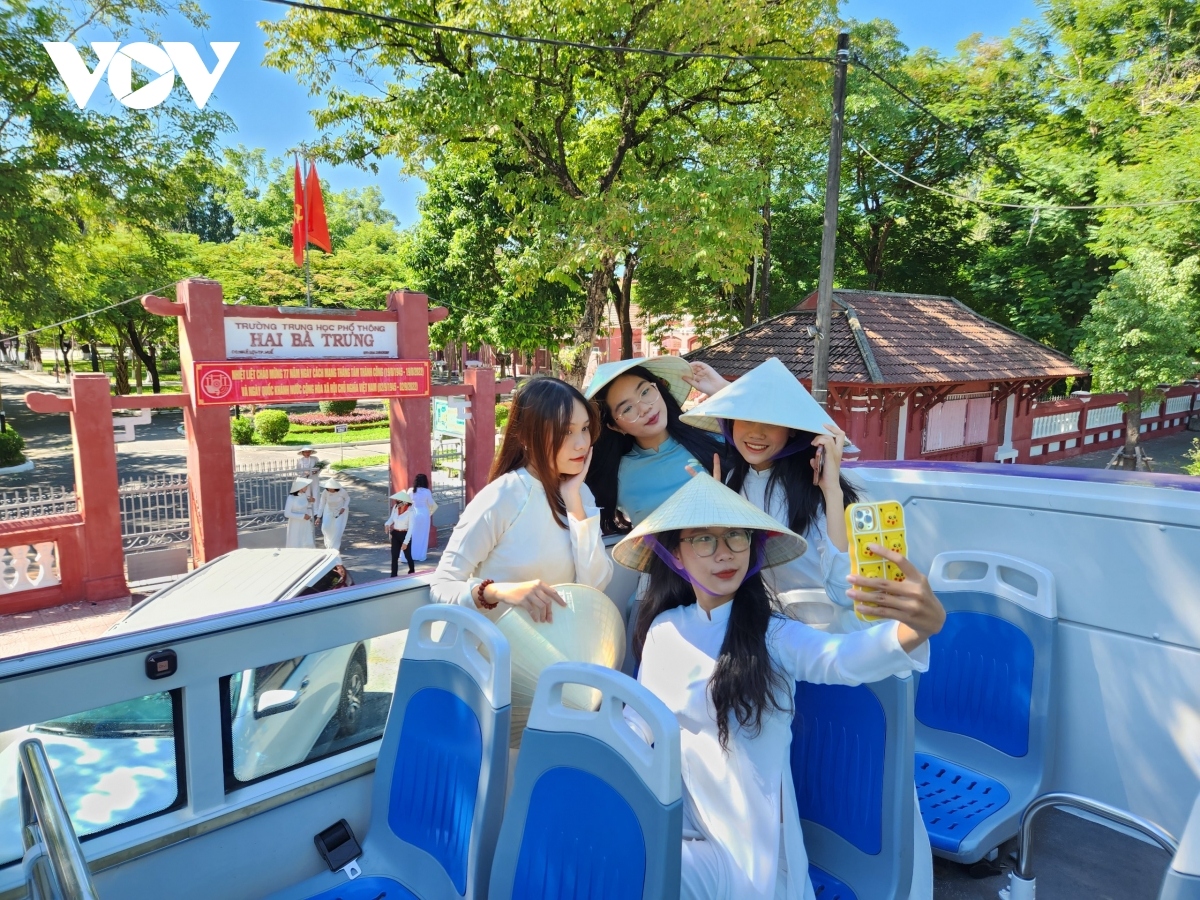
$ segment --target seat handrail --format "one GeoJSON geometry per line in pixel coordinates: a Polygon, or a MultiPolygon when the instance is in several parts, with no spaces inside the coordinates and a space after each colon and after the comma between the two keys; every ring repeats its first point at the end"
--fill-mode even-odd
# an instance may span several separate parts
{"type": "Polygon", "coordinates": [[[81,846],[60,793],[42,743],[35,738],[22,741],[18,749],[20,786],[25,827],[37,826],[59,889],[72,900],[98,900],[98,896],[81,846]]]}
{"type": "Polygon", "coordinates": [[[1019,842],[1016,875],[1027,881],[1033,878],[1031,869],[1032,829],[1035,818],[1042,811],[1051,807],[1064,807],[1078,809],[1139,832],[1152,840],[1173,857],[1178,849],[1178,843],[1174,837],[1153,822],[1132,813],[1080,795],[1066,792],[1054,792],[1037,797],[1028,807],[1022,816],[1019,828],[1019,842]]]}

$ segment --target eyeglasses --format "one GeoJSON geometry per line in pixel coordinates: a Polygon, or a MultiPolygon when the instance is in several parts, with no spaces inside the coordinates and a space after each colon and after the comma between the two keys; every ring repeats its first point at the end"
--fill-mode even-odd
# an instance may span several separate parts
{"type": "Polygon", "coordinates": [[[652,383],[648,383],[638,393],[637,397],[622,404],[614,413],[615,419],[626,424],[633,424],[640,420],[649,410],[655,400],[659,395],[658,386],[652,383]]]}
{"type": "Polygon", "coordinates": [[[698,557],[705,558],[713,556],[716,552],[719,540],[723,540],[726,546],[731,552],[738,553],[744,552],[749,548],[751,541],[751,536],[749,531],[741,529],[730,529],[720,536],[710,534],[704,534],[686,538],[681,538],[681,543],[685,542],[691,544],[693,551],[698,557]]]}

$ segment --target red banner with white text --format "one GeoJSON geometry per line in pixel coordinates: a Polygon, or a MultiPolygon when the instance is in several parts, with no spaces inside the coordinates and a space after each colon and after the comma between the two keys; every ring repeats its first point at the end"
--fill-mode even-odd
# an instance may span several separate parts
{"type": "Polygon", "coordinates": [[[429,397],[430,393],[430,361],[424,360],[317,361],[279,361],[198,362],[194,364],[197,405],[263,404],[345,399],[429,397]]]}

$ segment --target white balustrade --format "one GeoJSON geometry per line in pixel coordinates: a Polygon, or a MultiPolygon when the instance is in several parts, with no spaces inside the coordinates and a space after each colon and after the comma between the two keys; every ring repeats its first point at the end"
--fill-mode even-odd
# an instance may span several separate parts
{"type": "Polygon", "coordinates": [[[0,595],[57,585],[60,581],[57,563],[57,546],[53,540],[31,544],[20,544],[0,550],[0,595]]]}
{"type": "Polygon", "coordinates": [[[1068,412],[1043,416],[1035,418],[1033,425],[1032,438],[1036,439],[1072,433],[1079,429],[1079,412],[1068,412]]]}
{"type": "Polygon", "coordinates": [[[1168,398],[1166,402],[1166,407],[1165,414],[1169,415],[1189,411],[1192,407],[1193,395],[1185,395],[1176,397],[1168,398]]]}
{"type": "Polygon", "coordinates": [[[1089,429],[1121,424],[1123,422],[1124,414],[1118,405],[1091,408],[1087,409],[1086,428],[1089,429]]]}

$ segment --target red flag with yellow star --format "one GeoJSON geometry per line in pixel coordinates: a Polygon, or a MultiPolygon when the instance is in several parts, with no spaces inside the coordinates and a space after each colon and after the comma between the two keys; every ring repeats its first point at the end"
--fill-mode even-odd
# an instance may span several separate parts
{"type": "Polygon", "coordinates": [[[294,261],[297,266],[303,266],[306,241],[306,221],[304,195],[304,191],[298,159],[295,164],[294,181],[294,209],[293,232],[293,251],[294,261]]]}

